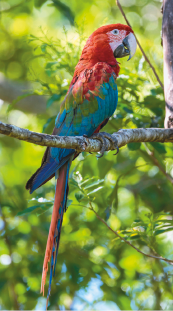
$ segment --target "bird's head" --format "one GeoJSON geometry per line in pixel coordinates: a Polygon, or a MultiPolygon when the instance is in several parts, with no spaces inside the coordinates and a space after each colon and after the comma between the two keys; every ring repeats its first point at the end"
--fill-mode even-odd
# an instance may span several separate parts
{"type": "Polygon", "coordinates": [[[106,25],[99,28],[95,31],[93,33],[88,40],[91,41],[92,46],[94,51],[92,51],[98,55],[100,54],[102,59],[103,58],[107,55],[106,54],[114,56],[116,58],[121,58],[125,56],[129,56],[128,60],[132,58],[132,57],[135,53],[137,45],[135,37],[133,31],[129,26],[121,24],[113,24],[109,25],[106,25]]]}
{"type": "Polygon", "coordinates": [[[118,63],[116,59],[124,57],[129,56],[128,60],[132,58],[135,53],[137,45],[135,37],[133,31],[129,26],[121,24],[112,24],[110,25],[106,25],[101,27],[94,31],[87,41],[82,52],[79,63],[76,68],[76,71],[80,70],[84,66],[85,68],[93,65],[98,62],[105,62],[114,67],[116,66],[115,71],[118,76],[119,68],[118,63]]]}

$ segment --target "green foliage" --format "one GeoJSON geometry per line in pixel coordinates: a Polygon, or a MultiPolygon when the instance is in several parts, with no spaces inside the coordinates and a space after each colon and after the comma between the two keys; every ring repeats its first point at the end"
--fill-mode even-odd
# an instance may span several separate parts
{"type": "MultiPolygon", "coordinates": [[[[111,151],[99,159],[93,154],[82,153],[73,161],[69,181],[68,209],[64,216],[57,266],[50,299],[50,309],[82,309],[141,310],[170,309],[172,302],[172,266],[165,262],[145,257],[123,242],[97,218],[91,207],[104,219],[111,228],[142,251],[151,255],[155,253],[173,260],[172,225],[172,185],[170,181],[173,175],[172,145],[159,143],[143,144],[132,143],[122,148],[116,157],[111,151]],[[149,156],[148,149],[152,152],[153,157],[149,156]]],[[[9,0],[3,1],[4,11],[1,15],[0,69],[9,79],[32,82],[34,94],[47,96],[47,109],[45,114],[36,116],[15,109],[18,98],[10,107],[7,102],[0,105],[1,120],[35,131],[51,133],[60,104],[68,89],[86,37],[95,29],[105,23],[124,22],[113,0],[107,1],[40,1],[21,2],[9,0]],[[74,15],[77,26],[73,27],[74,15]]],[[[31,197],[24,187],[27,180],[40,164],[43,153],[42,147],[1,136],[0,141],[0,206],[1,210],[0,223],[1,234],[0,249],[1,290],[0,301],[1,309],[45,309],[45,298],[40,297],[40,286],[42,265],[51,216],[54,194],[54,184],[53,180],[35,191],[31,197]]],[[[119,99],[117,110],[104,129],[111,134],[121,128],[154,127],[163,127],[164,117],[164,99],[163,92],[152,73],[150,68],[138,50],[135,57],[129,62],[121,60],[121,72],[117,80],[119,99]]],[[[161,14],[159,16],[160,2],[145,0],[120,0],[146,52],[162,79],[162,50],[160,44],[161,14]]]]}

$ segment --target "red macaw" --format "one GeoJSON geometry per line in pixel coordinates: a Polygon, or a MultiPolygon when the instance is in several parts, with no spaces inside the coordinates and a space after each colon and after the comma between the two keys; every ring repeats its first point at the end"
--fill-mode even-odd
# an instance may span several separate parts
{"type": "MultiPolygon", "coordinates": [[[[116,81],[120,68],[116,58],[120,58],[129,55],[129,59],[133,56],[136,50],[136,40],[132,30],[129,26],[120,24],[113,24],[99,27],[88,39],[84,47],[79,61],[75,69],[74,75],[67,93],[61,105],[60,110],[55,122],[55,127],[53,131],[53,135],[66,136],[80,136],[84,135],[95,138],[100,129],[105,125],[113,114],[117,106],[118,96],[116,81]]],[[[51,259],[49,287],[47,298],[47,304],[50,293],[53,272],[55,275],[55,268],[58,251],[63,215],[66,210],[66,205],[68,190],[68,179],[71,162],[76,156],[75,149],[67,149],[48,147],[44,155],[41,166],[32,176],[27,182],[26,187],[31,193],[49,180],[54,176],[57,180],[54,205],[47,243],[43,267],[41,287],[44,296],[44,288],[48,267],[48,263],[51,259]]],[[[102,155],[105,149],[105,137],[111,140],[111,136],[105,133],[101,133],[96,137],[103,142],[102,155]]],[[[116,141],[113,142],[116,147],[116,141]]]]}

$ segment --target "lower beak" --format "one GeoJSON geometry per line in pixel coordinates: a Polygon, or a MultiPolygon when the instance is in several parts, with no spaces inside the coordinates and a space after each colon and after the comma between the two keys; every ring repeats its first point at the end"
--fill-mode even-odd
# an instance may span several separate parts
{"type": "Polygon", "coordinates": [[[128,61],[129,60],[133,57],[134,53],[135,55],[137,45],[136,40],[136,39],[133,33],[131,33],[123,39],[122,44],[119,45],[114,51],[114,57],[117,58],[121,58],[129,55],[128,61]]]}

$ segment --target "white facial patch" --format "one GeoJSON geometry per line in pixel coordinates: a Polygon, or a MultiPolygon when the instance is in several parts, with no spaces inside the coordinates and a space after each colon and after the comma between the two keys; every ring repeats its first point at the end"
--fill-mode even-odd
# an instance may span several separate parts
{"type": "Polygon", "coordinates": [[[122,44],[122,41],[123,39],[126,35],[126,31],[124,30],[119,31],[118,34],[116,34],[113,32],[117,29],[113,30],[107,33],[107,34],[109,38],[109,44],[113,52],[114,52],[115,49],[121,44],[122,44]]]}

